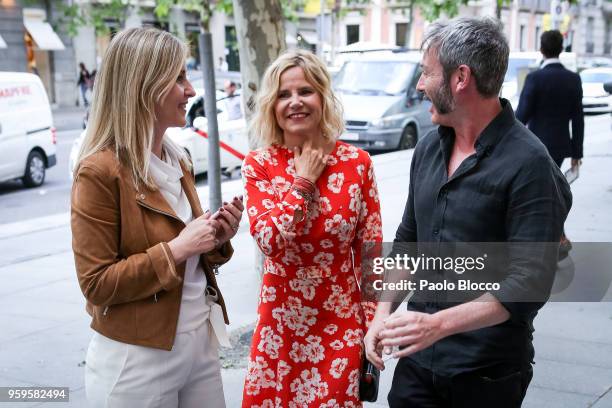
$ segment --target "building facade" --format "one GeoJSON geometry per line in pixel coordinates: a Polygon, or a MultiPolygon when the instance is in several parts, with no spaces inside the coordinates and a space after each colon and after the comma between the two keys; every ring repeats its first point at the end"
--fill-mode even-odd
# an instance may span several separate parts
{"type": "MultiPolygon", "coordinates": [[[[564,34],[566,50],[574,52],[581,56],[611,56],[612,38],[612,0],[579,0],[573,4],[560,0],[514,0],[500,8],[499,14],[512,51],[538,51],[540,34],[544,31],[556,28],[564,34]]],[[[338,49],[357,42],[412,48],[419,47],[428,23],[422,16],[417,6],[411,9],[411,2],[406,0],[373,0],[368,3],[350,3],[343,1],[339,3],[342,8],[341,16],[333,29],[324,29],[323,47],[335,42],[333,48],[338,49]],[[334,38],[327,37],[326,32],[334,32],[334,38]]],[[[288,32],[297,33],[310,30],[313,20],[321,19],[321,14],[328,17],[332,12],[331,5],[321,13],[319,0],[306,1],[306,6],[297,23],[289,25],[288,32]]],[[[459,16],[498,16],[497,0],[474,0],[459,7],[459,16]]],[[[309,36],[317,40],[317,32],[311,32],[309,36]]]]}
{"type": "Polygon", "coordinates": [[[78,97],[75,78],[76,72],[74,65],[74,52],[71,38],[64,33],[55,31],[49,22],[57,11],[49,1],[37,3],[33,1],[23,2],[16,0],[1,0],[0,5],[0,66],[0,71],[32,72],[39,75],[46,89],[51,103],[58,105],[73,105],[78,97]]]}
{"type": "MultiPolygon", "coordinates": [[[[189,43],[192,57],[192,68],[200,64],[198,38],[200,32],[199,13],[189,12],[177,7],[172,8],[167,19],[160,21],[153,12],[154,2],[147,0],[133,1],[126,9],[125,19],[121,21],[111,18],[103,20],[106,30],[97,30],[91,25],[80,27],[75,37],[68,36],[61,28],[54,29],[52,24],[59,20],[61,13],[51,1],[40,2],[15,0],[0,0],[0,71],[33,72],[41,77],[52,105],[65,107],[79,105],[80,99],[77,84],[80,62],[84,63],[90,72],[98,69],[103,55],[115,33],[124,28],[146,26],[154,26],[171,32],[189,43]]],[[[213,54],[216,67],[235,71],[239,70],[238,50],[235,26],[232,17],[215,12],[210,21],[210,29],[213,35],[213,54]]],[[[78,3],[85,13],[96,5],[87,0],[78,3]]]]}

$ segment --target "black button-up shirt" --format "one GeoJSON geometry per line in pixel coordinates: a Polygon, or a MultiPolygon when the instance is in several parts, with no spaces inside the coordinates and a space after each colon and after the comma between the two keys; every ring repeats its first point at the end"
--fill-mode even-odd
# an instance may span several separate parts
{"type": "MultiPolygon", "coordinates": [[[[502,110],[483,131],[475,143],[475,153],[465,159],[449,179],[447,169],[455,138],[454,129],[441,126],[420,140],[412,158],[408,199],[402,221],[396,232],[395,242],[521,242],[558,243],[571,203],[571,192],[563,175],[552,160],[543,144],[516,119],[509,102],[502,99],[502,110]]],[[[538,265],[509,264],[506,278],[501,283],[501,289],[496,295],[511,315],[510,319],[497,325],[450,336],[410,357],[421,366],[443,375],[451,375],[501,363],[513,364],[519,368],[532,361],[534,352],[532,344],[533,320],[543,302],[508,302],[503,299],[521,299],[520,292],[526,290],[538,279],[551,285],[556,267],[556,253],[549,252],[538,265]]],[[[437,301],[420,302],[412,301],[408,303],[408,310],[432,313],[453,305],[437,301]]]]}

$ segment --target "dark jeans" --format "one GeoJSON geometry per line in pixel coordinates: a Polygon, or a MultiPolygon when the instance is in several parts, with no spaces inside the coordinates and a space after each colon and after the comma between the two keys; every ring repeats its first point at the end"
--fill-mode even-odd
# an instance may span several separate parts
{"type": "Polygon", "coordinates": [[[421,367],[408,358],[402,358],[398,363],[394,373],[392,387],[388,396],[388,401],[390,408],[416,407],[421,408],[520,408],[533,374],[532,369],[530,365],[521,371],[519,368],[501,365],[460,374],[452,377],[441,376],[421,367]]]}

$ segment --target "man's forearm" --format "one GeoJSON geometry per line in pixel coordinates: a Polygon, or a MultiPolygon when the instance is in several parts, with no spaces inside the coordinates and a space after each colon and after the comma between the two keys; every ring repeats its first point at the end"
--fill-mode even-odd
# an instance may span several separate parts
{"type": "Polygon", "coordinates": [[[442,333],[442,337],[446,337],[455,334],[474,330],[495,325],[504,322],[510,318],[510,314],[498,300],[493,296],[487,293],[472,301],[440,311],[435,313],[435,317],[440,320],[440,326],[442,333]]]}

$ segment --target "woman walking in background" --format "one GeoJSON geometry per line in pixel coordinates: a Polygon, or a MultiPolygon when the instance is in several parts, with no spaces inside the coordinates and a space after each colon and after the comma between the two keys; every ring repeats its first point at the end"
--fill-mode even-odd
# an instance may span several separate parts
{"type": "Polygon", "coordinates": [[[118,33],[111,42],[98,74],[90,120],[77,164],[71,198],[73,245],[78,280],[85,297],[95,333],[90,343],[86,359],[86,393],[90,406],[115,408],[152,407],[225,407],[217,345],[226,341],[224,322],[228,322],[223,299],[217,285],[214,271],[231,257],[233,251],[229,241],[236,233],[243,209],[240,199],[236,198],[213,214],[203,212],[195,187],[190,163],[183,149],[164,135],[168,127],[185,126],[185,104],[195,93],[185,74],[186,45],[169,33],[151,28],[135,28],[118,33]]]}
{"type": "Polygon", "coordinates": [[[246,203],[251,233],[265,255],[263,280],[258,310],[258,321],[253,338],[243,397],[243,407],[281,407],[360,406],[358,390],[363,338],[374,305],[362,302],[358,284],[363,243],[383,240],[377,190],[371,160],[366,152],[337,140],[343,128],[342,109],[331,89],[330,77],[323,63],[310,52],[298,50],[282,54],[264,73],[252,129],[261,140],[263,148],[249,153],[242,166],[246,189],[246,203]]]}
{"type": "Polygon", "coordinates": [[[79,75],[77,85],[79,87],[85,108],[89,106],[89,102],[87,98],[87,92],[90,88],[91,82],[91,77],[89,72],[86,68],[83,62],[79,62],[79,75]]]}

